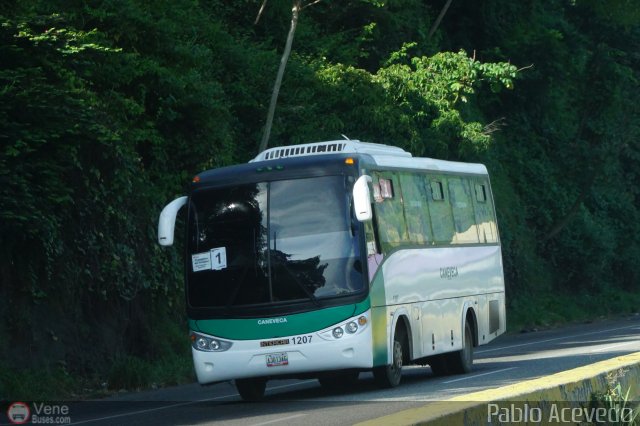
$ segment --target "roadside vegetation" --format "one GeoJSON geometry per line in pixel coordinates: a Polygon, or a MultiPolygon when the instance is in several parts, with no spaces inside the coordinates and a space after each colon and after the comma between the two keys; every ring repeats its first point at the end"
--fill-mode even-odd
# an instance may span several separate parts
{"type": "Polygon", "coordinates": [[[591,409],[605,408],[607,416],[599,421],[592,422],[596,425],[605,424],[609,425],[634,426],[640,424],[640,403],[634,399],[639,396],[637,387],[629,387],[623,390],[620,380],[629,372],[623,369],[607,374],[607,385],[604,391],[594,392],[591,396],[591,400],[589,405],[591,409]]]}
{"type": "MultiPolygon", "coordinates": [[[[181,194],[193,175],[205,169],[246,161],[256,155],[263,132],[274,81],[291,22],[291,0],[271,0],[255,25],[261,1],[167,1],[111,0],[93,3],[52,0],[0,1],[0,312],[0,399],[77,398],[128,389],[153,388],[192,380],[182,287],[182,249],[163,250],[154,242],[158,215],[165,203],[181,194]]],[[[640,302],[640,186],[640,56],[640,9],[634,2],[587,0],[529,2],[459,0],[450,2],[356,0],[343,2],[323,0],[301,11],[268,142],[272,146],[342,138],[343,134],[355,139],[401,146],[415,155],[485,163],[491,173],[504,253],[509,328],[518,331],[639,312],[640,302]]]]}

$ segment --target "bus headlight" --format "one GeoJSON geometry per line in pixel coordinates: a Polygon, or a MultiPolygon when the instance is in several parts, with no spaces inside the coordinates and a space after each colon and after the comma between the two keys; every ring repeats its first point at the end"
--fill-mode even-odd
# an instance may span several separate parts
{"type": "Polygon", "coordinates": [[[368,316],[365,314],[358,317],[352,317],[319,332],[318,331],[318,336],[324,340],[333,341],[341,339],[347,339],[359,335],[367,330],[369,320],[368,316]]]}
{"type": "Polygon", "coordinates": [[[193,348],[200,351],[211,352],[220,352],[228,350],[232,346],[232,342],[227,341],[211,337],[194,332],[191,332],[190,336],[193,348]]]}

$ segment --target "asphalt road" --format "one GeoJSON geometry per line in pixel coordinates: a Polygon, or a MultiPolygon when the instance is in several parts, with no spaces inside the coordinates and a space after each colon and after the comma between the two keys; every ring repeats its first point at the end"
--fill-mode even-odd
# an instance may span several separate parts
{"type": "Polygon", "coordinates": [[[640,315],[622,319],[601,321],[549,330],[507,335],[502,336],[490,344],[476,348],[474,370],[468,375],[434,377],[428,367],[406,367],[400,387],[383,390],[374,385],[371,374],[361,373],[359,382],[353,388],[331,392],[321,388],[316,380],[298,381],[294,380],[272,381],[268,383],[265,401],[260,403],[243,403],[233,385],[225,383],[204,387],[194,384],[155,391],[121,395],[104,400],[71,405],[69,413],[73,424],[100,425],[202,425],[209,424],[232,425],[344,425],[351,424],[468,393],[515,383],[586,365],[621,355],[640,351],[640,315]]]}

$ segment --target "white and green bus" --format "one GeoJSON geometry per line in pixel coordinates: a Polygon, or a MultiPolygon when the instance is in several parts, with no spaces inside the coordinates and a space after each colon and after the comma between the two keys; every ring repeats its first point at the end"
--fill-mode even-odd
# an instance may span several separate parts
{"type": "Polygon", "coordinates": [[[385,388],[399,385],[403,366],[410,364],[429,365],[435,374],[466,373],[472,368],[474,346],[486,344],[505,331],[505,295],[500,241],[488,173],[484,165],[417,158],[397,147],[349,140],[340,140],[267,149],[248,163],[206,171],[195,176],[187,194],[166,205],[160,216],[158,235],[160,245],[173,245],[176,214],[186,205],[186,245],[185,268],[186,301],[195,370],[200,384],[234,380],[243,400],[262,399],[268,379],[317,377],[323,386],[336,387],[356,380],[360,372],[372,370],[375,380],[385,388]]]}

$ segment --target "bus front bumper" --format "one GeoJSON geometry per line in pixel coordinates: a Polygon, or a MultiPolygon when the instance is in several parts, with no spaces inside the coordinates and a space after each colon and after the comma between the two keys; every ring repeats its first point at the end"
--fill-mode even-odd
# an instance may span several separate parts
{"type": "Polygon", "coordinates": [[[338,339],[333,336],[334,327],[305,335],[287,336],[262,340],[229,340],[233,343],[230,349],[222,352],[208,352],[192,349],[195,370],[199,384],[207,384],[227,380],[260,377],[293,376],[326,371],[346,369],[370,369],[373,365],[372,342],[372,328],[368,311],[366,325],[354,333],[345,332],[338,339]]]}

